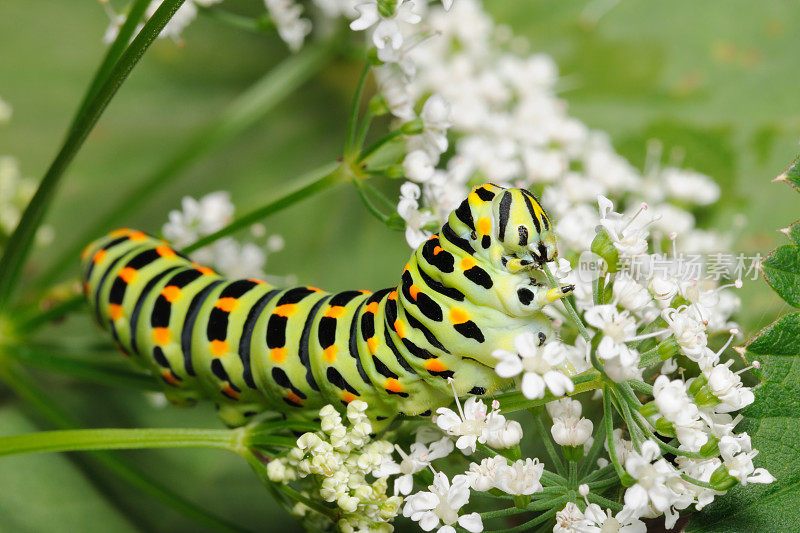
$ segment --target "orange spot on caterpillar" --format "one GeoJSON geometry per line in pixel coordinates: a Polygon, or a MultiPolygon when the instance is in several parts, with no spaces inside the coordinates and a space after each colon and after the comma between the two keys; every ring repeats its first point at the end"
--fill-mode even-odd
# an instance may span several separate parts
{"type": "Polygon", "coordinates": [[[287,354],[287,349],[284,347],[280,347],[278,348],[273,348],[270,353],[270,356],[273,362],[278,363],[282,363],[286,360],[287,354]]]}
{"type": "Polygon", "coordinates": [[[153,340],[157,345],[161,346],[165,345],[169,343],[171,339],[171,333],[169,329],[163,327],[159,327],[152,330],[152,336],[153,340]]]}
{"type": "Polygon", "coordinates": [[[266,282],[262,280],[254,278],[247,278],[249,279],[247,280],[260,285],[266,284],[266,282]]]}
{"type": "Polygon", "coordinates": [[[366,311],[375,314],[377,314],[379,307],[379,306],[378,302],[372,302],[365,307],[366,311]]]}
{"type": "Polygon", "coordinates": [[[372,294],[372,291],[366,290],[361,290],[357,291],[359,292],[366,295],[372,294]]]}
{"type": "Polygon", "coordinates": [[[398,291],[394,290],[387,296],[388,300],[397,300],[397,292],[398,291]]]}
{"type": "Polygon", "coordinates": [[[129,228],[120,228],[115,230],[111,231],[109,235],[112,237],[116,237],[127,236],[131,234],[133,230],[129,228]]]}
{"type": "Polygon", "coordinates": [[[161,294],[168,302],[173,303],[179,299],[182,293],[180,288],[173,285],[169,285],[164,288],[161,292],[161,294]]]}
{"type": "Polygon", "coordinates": [[[476,226],[477,232],[483,235],[487,235],[491,233],[491,221],[487,216],[482,218],[478,219],[476,226]]]}
{"type": "Polygon", "coordinates": [[[210,348],[211,352],[215,357],[220,357],[228,354],[229,346],[228,342],[221,340],[213,340],[210,344],[210,348]]]}
{"type": "Polygon", "coordinates": [[[329,363],[333,363],[336,359],[338,354],[337,353],[338,350],[336,345],[332,345],[324,349],[323,354],[325,358],[329,363]]]}
{"type": "Polygon", "coordinates": [[[437,358],[433,359],[426,360],[424,364],[426,370],[433,372],[445,372],[449,368],[437,358]]]}
{"type": "Polygon", "coordinates": [[[98,264],[102,262],[105,258],[107,254],[106,250],[101,249],[96,252],[95,253],[92,260],[96,264],[98,264]]]}
{"type": "Polygon", "coordinates": [[[205,275],[216,275],[216,272],[212,269],[211,268],[199,265],[195,265],[195,269],[205,275]]]}
{"type": "Polygon", "coordinates": [[[91,291],[91,289],[90,285],[88,281],[84,281],[83,284],[84,293],[87,295],[89,295],[91,291]]]}
{"type": "Polygon", "coordinates": [[[130,267],[125,267],[119,272],[118,277],[122,279],[125,283],[129,284],[136,280],[137,272],[134,268],[130,267]]]}
{"type": "Polygon", "coordinates": [[[140,231],[133,231],[128,235],[130,240],[136,241],[140,241],[144,240],[148,237],[147,236],[144,232],[140,231]]]}
{"type": "Polygon", "coordinates": [[[388,378],[384,383],[384,388],[388,391],[396,393],[403,392],[404,389],[401,383],[397,379],[393,378],[388,378]]]}
{"type": "Polygon", "coordinates": [[[378,341],[375,337],[371,337],[366,341],[371,354],[375,354],[379,345],[378,341]]]}
{"type": "Polygon", "coordinates": [[[163,258],[172,258],[176,257],[176,253],[173,249],[168,246],[161,245],[155,248],[156,252],[163,258]]]}
{"type": "Polygon", "coordinates": [[[346,312],[346,308],[342,306],[332,306],[327,308],[323,316],[326,317],[335,318],[333,319],[339,318],[346,312]]]}
{"type": "Polygon", "coordinates": [[[293,392],[289,391],[291,392],[288,392],[286,398],[291,402],[299,406],[303,406],[303,400],[293,392]]]}
{"type": "Polygon", "coordinates": [[[439,254],[439,253],[443,251],[443,249],[439,246],[435,246],[433,250],[433,254],[434,256],[439,254]]]}
{"type": "Polygon", "coordinates": [[[80,255],[81,260],[85,260],[87,258],[92,247],[92,243],[91,243],[85,247],[82,251],[80,255]]]}
{"type": "Polygon", "coordinates": [[[402,321],[398,319],[394,322],[393,326],[396,332],[401,339],[405,337],[405,327],[402,321]]]}
{"type": "Polygon", "coordinates": [[[343,393],[341,398],[343,402],[349,403],[356,399],[358,397],[357,396],[347,391],[343,393]]]}
{"type": "Polygon", "coordinates": [[[178,380],[171,370],[166,370],[161,373],[162,378],[168,383],[173,386],[178,386],[179,382],[178,380]]]}
{"type": "Polygon", "coordinates": [[[416,301],[420,290],[416,285],[412,284],[409,288],[409,293],[412,298],[416,301]]]}
{"type": "Polygon", "coordinates": [[[229,313],[233,311],[237,308],[238,304],[238,299],[231,297],[224,297],[217,300],[215,307],[225,312],[229,313]]]}
{"type": "Polygon", "coordinates": [[[306,286],[306,289],[316,292],[322,292],[322,289],[316,287],[310,286],[306,286]]]}
{"type": "Polygon", "coordinates": [[[122,306],[118,304],[109,304],[109,315],[114,322],[123,316],[123,312],[122,306]]]}
{"type": "Polygon", "coordinates": [[[476,260],[471,256],[465,256],[460,263],[460,268],[463,270],[467,270],[475,266],[476,264],[476,260]]]}
{"type": "Polygon", "coordinates": [[[460,308],[455,308],[455,307],[450,310],[449,315],[450,321],[455,324],[460,324],[469,321],[470,317],[468,312],[460,308]]]}
{"type": "Polygon", "coordinates": [[[285,304],[278,306],[274,309],[273,313],[278,316],[286,317],[290,317],[297,312],[297,304],[285,304]]]}
{"type": "Polygon", "coordinates": [[[240,393],[236,391],[228,384],[226,384],[223,388],[221,392],[225,395],[232,399],[236,400],[240,397],[240,393]]]}

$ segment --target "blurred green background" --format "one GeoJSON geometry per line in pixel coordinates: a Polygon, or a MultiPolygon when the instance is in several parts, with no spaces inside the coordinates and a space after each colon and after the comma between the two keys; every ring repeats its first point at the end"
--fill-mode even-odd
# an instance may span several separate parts
{"type": "MultiPolygon", "coordinates": [[[[800,134],[800,100],[797,96],[799,35],[792,23],[800,19],[800,5],[785,1],[650,1],[492,0],[487,9],[531,42],[531,50],[552,54],[561,69],[570,112],[593,128],[608,131],[618,150],[641,169],[648,139],[661,139],[666,150],[685,150],[684,165],[711,175],[723,186],[723,208],[714,222],[730,225],[734,213],[743,213],[748,221],[737,237],[736,251],[766,253],[783,239],[775,230],[798,218],[797,197],[784,185],[769,183],[796,156],[800,134]]],[[[57,232],[54,244],[35,253],[26,273],[29,280],[78,233],[87,230],[97,209],[119,199],[140,180],[152,173],[181,143],[288,53],[276,37],[250,34],[201,16],[184,34],[185,47],[166,40],[155,44],[117,95],[65,177],[47,221],[57,232]]],[[[51,2],[39,0],[5,0],[0,3],[0,95],[15,107],[11,124],[0,128],[0,153],[19,157],[24,175],[40,178],[56,151],[68,123],[105,49],[100,40],[109,21],[97,2],[51,2]]],[[[125,224],[156,232],[183,195],[201,195],[219,189],[229,190],[240,213],[258,206],[292,185],[293,178],[340,155],[350,98],[360,65],[337,59],[245,134],[197,163],[125,224]]],[[[197,531],[195,524],[119,483],[93,484],[71,460],[55,454],[0,460],[0,531],[197,531]]],[[[341,186],[269,218],[267,228],[287,238],[286,250],[269,258],[269,273],[296,275],[301,282],[333,289],[392,285],[409,252],[401,233],[390,233],[366,212],[352,188],[341,186]]],[[[290,531],[292,527],[240,459],[217,452],[191,451],[126,453],[127,457],[181,494],[230,519],[262,531],[290,531]]],[[[37,373],[36,377],[64,406],[91,427],[219,427],[209,405],[189,410],[155,409],[140,393],[116,390],[37,373]]],[[[770,322],[783,309],[762,280],[745,283],[741,321],[748,335],[770,322]]],[[[4,389],[0,393],[0,434],[13,434],[36,430],[35,419],[4,389]]],[[[53,341],[94,334],[83,316],[47,329],[42,336],[53,341]]],[[[261,3],[236,0],[229,7],[260,12],[261,3]]]]}

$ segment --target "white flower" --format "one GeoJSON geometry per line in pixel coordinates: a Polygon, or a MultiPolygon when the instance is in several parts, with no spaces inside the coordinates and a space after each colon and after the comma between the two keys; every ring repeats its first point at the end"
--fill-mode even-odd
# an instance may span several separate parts
{"type": "Polygon", "coordinates": [[[552,420],[558,417],[573,418],[581,418],[582,406],[581,402],[572,398],[562,398],[547,403],[545,407],[552,420]]]}
{"type": "Polygon", "coordinates": [[[403,474],[394,479],[394,489],[396,494],[408,495],[413,490],[413,474],[429,467],[432,461],[449,455],[453,448],[453,442],[447,436],[429,446],[421,443],[415,443],[411,445],[409,454],[405,454],[399,446],[394,446],[403,459],[399,464],[393,461],[387,461],[381,464],[373,473],[376,477],[381,477],[398,474],[403,474]]]}
{"type": "Polygon", "coordinates": [[[673,167],[663,169],[660,176],[667,195],[677,200],[698,205],[707,205],[715,202],[719,199],[720,193],[720,187],[709,177],[700,173],[690,170],[674,168],[673,167]]]}
{"type": "Polygon", "coordinates": [[[428,152],[422,149],[418,149],[409,152],[405,157],[403,161],[403,166],[405,177],[413,181],[420,182],[425,182],[431,179],[434,175],[436,163],[428,152]]]}
{"type": "Polygon", "coordinates": [[[758,451],[752,449],[750,437],[746,432],[736,436],[725,436],[720,439],[719,444],[720,456],[729,474],[733,477],[738,479],[743,486],[749,482],[767,484],[771,483],[776,480],[765,468],[755,468],[752,461],[754,457],[758,454],[758,451]]]}
{"type": "Polygon", "coordinates": [[[509,378],[522,374],[521,390],[527,399],[543,398],[547,388],[556,396],[561,396],[574,390],[574,385],[572,381],[563,371],[565,360],[565,354],[558,343],[551,343],[541,346],[535,335],[531,332],[526,332],[516,336],[514,342],[517,353],[513,353],[500,349],[493,351],[492,355],[499,360],[495,368],[496,373],[503,378],[509,378]]]}
{"type": "Polygon", "coordinates": [[[680,346],[684,354],[692,360],[696,362],[700,362],[706,352],[707,342],[706,326],[695,314],[690,312],[688,307],[682,306],[676,309],[674,308],[668,308],[662,311],[662,316],[675,337],[676,341],[680,346]]]}
{"type": "Polygon", "coordinates": [[[651,506],[659,512],[665,512],[672,505],[675,494],[667,487],[667,482],[676,475],[675,470],[661,457],[658,445],[652,441],[646,441],[641,446],[641,452],[631,451],[625,459],[625,470],[638,482],[626,490],[624,497],[625,506],[629,508],[640,516],[651,506]]]}
{"type": "Polygon", "coordinates": [[[391,57],[388,52],[398,50],[403,46],[404,38],[401,27],[401,23],[416,24],[420,22],[421,18],[415,11],[414,1],[404,0],[398,0],[393,12],[388,17],[380,12],[378,0],[360,4],[355,7],[360,16],[350,24],[350,28],[355,31],[362,31],[375,26],[372,35],[372,42],[377,49],[379,59],[386,61],[391,57]]]}
{"type": "Polygon", "coordinates": [[[302,47],[305,37],[311,32],[312,26],[310,21],[300,17],[304,8],[293,0],[264,0],[267,9],[280,37],[289,47],[293,51],[297,51],[302,47]]]}
{"type": "Polygon", "coordinates": [[[414,183],[406,182],[401,187],[401,195],[397,210],[399,215],[406,221],[406,231],[405,235],[408,243],[412,248],[416,248],[431,236],[431,232],[423,229],[426,225],[434,221],[435,217],[426,211],[420,211],[418,201],[421,194],[419,186],[414,183]]]}
{"type": "Polygon", "coordinates": [[[710,371],[704,370],[704,374],[708,381],[708,386],[710,391],[721,403],[714,406],[714,410],[721,413],[727,413],[740,410],[754,402],[754,395],[750,388],[743,385],[740,376],[730,370],[730,365],[734,362],[731,360],[723,364],[714,366],[710,371]]]}
{"type": "Polygon", "coordinates": [[[621,512],[614,516],[610,510],[604,510],[598,505],[593,503],[588,505],[584,513],[584,521],[577,530],[581,533],[646,533],[646,525],[636,517],[630,516],[626,513],[621,512]]]}
{"type": "Polygon", "coordinates": [[[674,426],[678,440],[682,447],[690,451],[697,452],[708,440],[705,424],[700,420],[699,410],[696,404],[690,400],[685,388],[685,383],[681,380],[670,380],[667,376],[661,375],[654,381],[653,393],[655,404],[661,414],[674,426]]]}
{"type": "Polygon", "coordinates": [[[570,501],[566,504],[564,508],[556,514],[556,522],[553,528],[553,533],[576,533],[584,518],[583,514],[575,503],[570,501]]]}
{"type": "Polygon", "coordinates": [[[471,463],[469,471],[466,474],[472,488],[477,491],[484,492],[496,487],[496,481],[497,473],[501,470],[508,467],[507,461],[503,456],[497,455],[496,456],[483,459],[480,464],[475,463],[471,463]]]}
{"type": "Polygon", "coordinates": [[[653,299],[649,292],[626,272],[621,272],[614,278],[613,295],[621,306],[630,311],[635,312],[639,311],[651,303],[653,299]]]}
{"type": "Polygon", "coordinates": [[[456,396],[457,413],[448,408],[439,408],[436,412],[435,422],[440,429],[449,435],[459,437],[456,441],[456,447],[466,453],[473,453],[478,443],[487,444],[492,447],[505,448],[518,444],[522,436],[522,429],[517,421],[508,421],[499,412],[496,407],[489,413],[486,405],[475,397],[469,397],[462,407],[456,396]]]}
{"type": "MultiPolygon", "coordinates": [[[[645,253],[648,248],[648,244],[647,239],[649,235],[645,228],[636,224],[635,219],[641,209],[637,214],[627,218],[619,213],[613,211],[613,203],[607,198],[601,195],[597,197],[601,219],[600,223],[605,229],[614,245],[620,252],[630,256],[636,256],[645,253]]],[[[642,210],[647,208],[645,205],[642,210]]]]}
{"type": "Polygon", "coordinates": [[[456,533],[453,524],[457,524],[472,533],[480,533],[484,528],[479,514],[475,513],[459,516],[459,510],[469,502],[469,492],[467,476],[461,475],[454,476],[452,484],[444,473],[439,472],[434,475],[433,485],[429,486],[429,491],[419,492],[407,497],[403,512],[404,516],[419,523],[420,528],[429,532],[441,524],[444,524],[436,530],[442,533],[456,533]]]}
{"type": "Polygon", "coordinates": [[[553,424],[551,428],[551,433],[553,438],[556,443],[562,446],[581,446],[588,441],[592,434],[593,429],[593,425],[592,421],[585,418],[561,417],[557,417],[553,419],[553,424]]]}
{"type": "Polygon", "coordinates": [[[223,191],[217,191],[206,195],[198,200],[187,196],[182,199],[181,205],[182,209],[170,211],[167,222],[162,229],[165,237],[170,240],[175,247],[180,248],[187,246],[201,237],[215,232],[229,223],[233,219],[234,207],[230,200],[229,192],[223,191]]]}
{"type": "Polygon", "coordinates": [[[494,486],[504,492],[514,495],[530,495],[543,490],[540,480],[545,466],[536,459],[527,458],[524,460],[517,460],[512,464],[496,470],[494,486]]]}

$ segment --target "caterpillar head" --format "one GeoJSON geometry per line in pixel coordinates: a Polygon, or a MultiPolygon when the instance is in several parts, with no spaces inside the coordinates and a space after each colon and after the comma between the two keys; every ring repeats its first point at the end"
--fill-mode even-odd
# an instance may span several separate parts
{"type": "Polygon", "coordinates": [[[503,256],[506,262],[516,258],[515,264],[521,266],[530,266],[535,267],[557,258],[556,238],[549,219],[535,196],[525,189],[519,188],[511,188],[499,192],[492,201],[493,228],[496,232],[494,236],[503,249],[503,256]]]}

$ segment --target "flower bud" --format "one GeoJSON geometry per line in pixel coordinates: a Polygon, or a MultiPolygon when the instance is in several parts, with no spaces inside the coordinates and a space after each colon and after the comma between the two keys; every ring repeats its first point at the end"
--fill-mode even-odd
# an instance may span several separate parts
{"type": "Polygon", "coordinates": [[[642,405],[639,411],[643,416],[648,417],[655,415],[659,412],[654,400],[642,405]]]}
{"type": "Polygon", "coordinates": [[[723,464],[712,473],[709,483],[718,489],[716,490],[725,491],[738,484],[738,480],[729,474],[728,470],[723,464]]]}
{"type": "Polygon", "coordinates": [[[591,245],[591,251],[602,258],[606,264],[608,272],[613,273],[618,270],[619,252],[614,245],[605,229],[600,229],[594,238],[591,245]]]}
{"type": "Polygon", "coordinates": [[[408,135],[417,135],[423,133],[424,129],[424,125],[421,118],[417,118],[409,121],[405,123],[401,126],[401,130],[403,134],[408,135]]]}
{"type": "Polygon", "coordinates": [[[373,116],[382,116],[387,114],[391,111],[385,99],[382,94],[378,93],[370,100],[368,105],[369,109],[373,116]]]}
{"type": "Polygon", "coordinates": [[[672,437],[676,437],[676,433],[673,424],[663,417],[662,417],[655,421],[654,426],[657,432],[665,436],[672,437]]]}
{"type": "Polygon", "coordinates": [[[657,346],[657,351],[661,360],[665,361],[671,358],[680,354],[680,347],[675,338],[674,335],[670,335],[670,336],[660,342],[657,346]]]}
{"type": "Polygon", "coordinates": [[[569,461],[578,462],[583,458],[583,454],[584,450],[583,446],[562,446],[562,452],[565,458],[569,461]]]}
{"type": "Polygon", "coordinates": [[[708,441],[699,450],[701,454],[705,457],[716,457],[719,453],[719,449],[718,445],[719,441],[715,436],[708,434],[708,441]]]}

